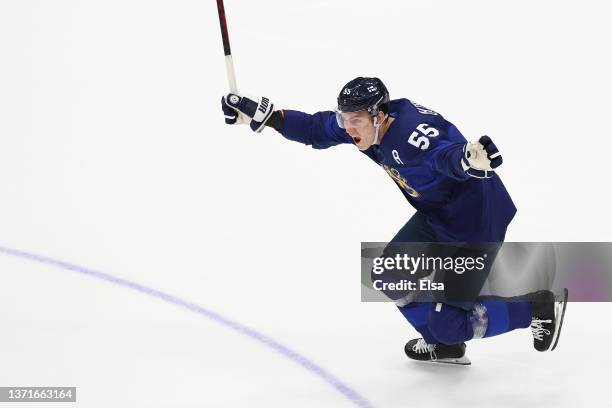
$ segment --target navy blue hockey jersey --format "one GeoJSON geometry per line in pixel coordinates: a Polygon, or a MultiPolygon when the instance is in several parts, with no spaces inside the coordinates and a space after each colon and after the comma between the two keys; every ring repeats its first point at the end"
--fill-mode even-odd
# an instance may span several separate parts
{"type": "MultiPolygon", "coordinates": [[[[467,141],[457,128],[438,113],[406,99],[399,99],[390,102],[390,115],[395,119],[388,129],[379,145],[374,145],[362,152],[383,168],[395,182],[413,207],[424,215],[438,236],[440,241],[503,242],[508,225],[516,213],[516,208],[497,173],[487,179],[477,179],[466,174],[460,164],[462,149],[467,141]]],[[[285,138],[321,149],[344,143],[353,143],[352,139],[337,123],[334,112],[328,111],[319,112],[312,115],[292,110],[284,110],[284,119],[280,132],[285,138]]]]}

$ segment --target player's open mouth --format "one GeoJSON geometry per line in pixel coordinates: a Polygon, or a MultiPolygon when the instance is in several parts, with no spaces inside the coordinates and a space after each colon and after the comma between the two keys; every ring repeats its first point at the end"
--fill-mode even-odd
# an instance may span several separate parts
{"type": "Polygon", "coordinates": [[[359,137],[354,137],[353,139],[355,144],[359,144],[361,140],[361,138],[359,137]]]}

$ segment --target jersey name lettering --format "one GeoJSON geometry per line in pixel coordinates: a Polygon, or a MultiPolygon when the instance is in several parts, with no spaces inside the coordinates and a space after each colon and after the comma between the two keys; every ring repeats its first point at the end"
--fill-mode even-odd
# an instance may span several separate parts
{"type": "Polygon", "coordinates": [[[422,114],[433,115],[439,115],[438,113],[419,104],[413,101],[410,101],[411,104],[416,108],[418,112],[422,114]]]}

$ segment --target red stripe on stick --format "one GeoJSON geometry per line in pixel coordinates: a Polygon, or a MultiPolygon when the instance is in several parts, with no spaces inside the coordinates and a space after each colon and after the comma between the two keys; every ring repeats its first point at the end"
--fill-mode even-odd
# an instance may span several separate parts
{"type": "Polygon", "coordinates": [[[225,13],[223,0],[217,0],[217,4],[219,19],[220,26],[222,37],[224,52],[225,55],[231,55],[231,51],[229,39],[228,29],[226,19],[226,15],[225,13]]]}

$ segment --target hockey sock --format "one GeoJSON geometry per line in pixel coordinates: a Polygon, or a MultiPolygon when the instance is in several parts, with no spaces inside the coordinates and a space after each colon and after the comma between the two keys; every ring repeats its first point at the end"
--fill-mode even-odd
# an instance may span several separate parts
{"type": "Polygon", "coordinates": [[[511,301],[483,300],[481,303],[486,309],[488,320],[487,328],[484,337],[491,337],[520,328],[530,327],[532,311],[530,302],[522,301],[511,301]]]}

